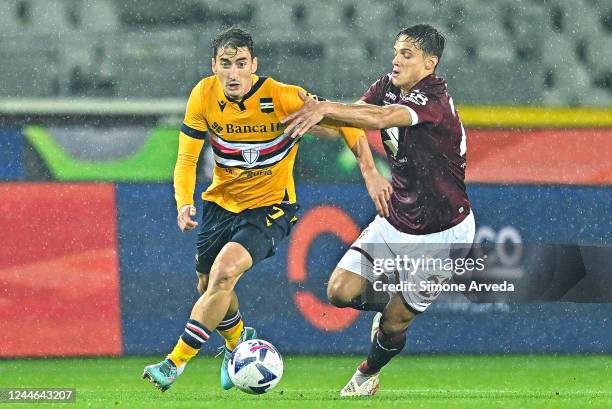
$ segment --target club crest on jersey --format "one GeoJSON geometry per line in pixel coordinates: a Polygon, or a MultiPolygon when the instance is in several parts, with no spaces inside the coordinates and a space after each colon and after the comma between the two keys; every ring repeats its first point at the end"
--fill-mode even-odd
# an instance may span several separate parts
{"type": "Polygon", "coordinates": [[[274,112],[273,98],[260,98],[260,109],[262,113],[270,113],[274,112]]]}
{"type": "Polygon", "coordinates": [[[252,164],[256,162],[259,157],[259,150],[250,148],[252,149],[248,149],[242,150],[242,156],[244,159],[248,164],[252,164]]]}

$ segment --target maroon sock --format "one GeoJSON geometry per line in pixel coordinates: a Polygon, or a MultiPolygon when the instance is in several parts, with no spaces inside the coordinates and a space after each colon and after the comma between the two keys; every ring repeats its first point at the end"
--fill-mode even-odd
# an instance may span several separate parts
{"type": "Polygon", "coordinates": [[[385,334],[379,329],[372,344],[371,349],[366,361],[363,362],[359,367],[360,372],[367,374],[375,374],[390,361],[393,357],[401,352],[406,342],[406,332],[390,336],[385,334]]]}

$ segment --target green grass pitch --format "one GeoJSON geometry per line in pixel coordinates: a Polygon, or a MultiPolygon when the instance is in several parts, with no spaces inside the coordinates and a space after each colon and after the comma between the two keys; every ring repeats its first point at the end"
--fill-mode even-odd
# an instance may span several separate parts
{"type": "Polygon", "coordinates": [[[219,359],[205,356],[194,359],[173,387],[163,394],[140,377],[144,366],[159,361],[159,357],[137,357],[72,359],[14,359],[0,360],[0,387],[72,387],[77,389],[77,402],[62,404],[0,404],[0,408],[53,407],[82,408],[266,408],[413,408],[612,408],[612,356],[403,356],[394,360],[382,371],[380,392],[374,397],[353,399],[339,398],[338,391],[350,377],[361,358],[353,356],[285,356],[285,374],[279,386],[268,394],[259,396],[248,395],[236,390],[224,391],[219,386],[219,359]]]}

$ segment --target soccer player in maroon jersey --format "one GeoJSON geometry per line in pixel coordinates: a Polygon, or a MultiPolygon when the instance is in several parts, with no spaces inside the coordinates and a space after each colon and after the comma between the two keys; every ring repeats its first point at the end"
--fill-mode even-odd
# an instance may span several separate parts
{"type": "Polygon", "coordinates": [[[377,216],[352,245],[331,275],[327,290],[330,301],[336,306],[379,311],[374,320],[371,352],[341,392],[341,396],[374,395],[378,388],[380,369],[404,348],[407,328],[415,317],[426,309],[439,293],[420,290],[422,282],[446,283],[452,278],[453,269],[404,268],[398,263],[381,270],[380,260],[393,260],[398,256],[416,258],[431,256],[435,258],[457,260],[465,257],[473,241],[475,230],[474,218],[464,185],[466,144],[465,131],[447,89],[445,80],[435,74],[446,40],[436,29],[428,25],[416,25],[400,31],[396,38],[391,72],[378,79],[355,105],[325,101],[315,101],[302,96],[305,102],[304,108],[284,119],[295,138],[325,118],[365,129],[380,129],[386,153],[391,166],[393,191],[388,199],[388,213],[377,216]],[[390,290],[384,283],[404,285],[390,290]]]}

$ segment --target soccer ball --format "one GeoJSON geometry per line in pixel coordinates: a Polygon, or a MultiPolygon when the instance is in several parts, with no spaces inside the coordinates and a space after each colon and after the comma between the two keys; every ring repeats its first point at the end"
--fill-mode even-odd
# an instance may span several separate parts
{"type": "Polygon", "coordinates": [[[274,388],[279,382],[283,373],[283,363],[282,358],[274,346],[265,340],[257,339],[242,341],[233,351],[228,366],[229,377],[237,388],[249,394],[262,394],[267,392],[274,388]]]}

